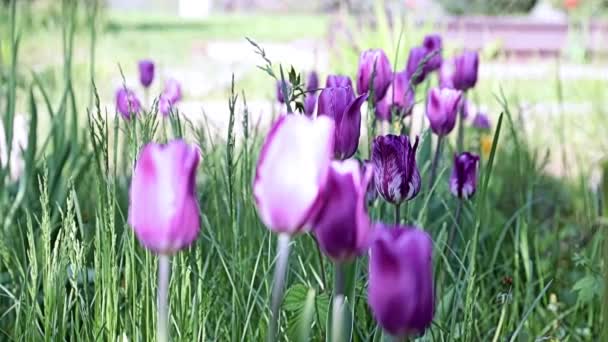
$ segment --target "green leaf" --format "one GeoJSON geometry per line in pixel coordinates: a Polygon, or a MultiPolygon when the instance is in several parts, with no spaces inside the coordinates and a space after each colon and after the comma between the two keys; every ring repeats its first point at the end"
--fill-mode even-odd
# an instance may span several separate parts
{"type": "Polygon", "coordinates": [[[600,296],[602,288],[601,280],[597,276],[591,275],[586,275],[586,276],[577,281],[574,285],[573,288],[574,291],[578,292],[578,298],[581,302],[586,303],[590,302],[596,296],[600,296]]]}

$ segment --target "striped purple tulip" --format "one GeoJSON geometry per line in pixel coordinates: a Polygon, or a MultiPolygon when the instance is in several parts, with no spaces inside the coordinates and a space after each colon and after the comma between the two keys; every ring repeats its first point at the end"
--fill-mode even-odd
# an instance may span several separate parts
{"type": "Polygon", "coordinates": [[[479,58],[478,53],[474,51],[466,51],[455,58],[454,63],[453,85],[455,89],[466,91],[476,85],[478,76],[479,58]]]}
{"type": "Polygon", "coordinates": [[[416,162],[416,151],[418,143],[418,136],[412,146],[408,137],[389,134],[384,136],[379,136],[374,139],[372,153],[372,157],[374,180],[378,193],[387,201],[394,204],[398,204],[411,199],[415,197],[420,190],[421,184],[420,174],[416,162]]]}
{"type": "Polygon", "coordinates": [[[165,145],[150,143],[143,147],[137,159],[131,182],[128,221],[140,242],[147,248],[157,253],[164,254],[172,254],[192,244],[197,239],[200,223],[200,216],[196,193],[196,172],[200,157],[200,151],[196,146],[188,144],[181,140],[174,140],[165,145]]]}
{"type": "Polygon", "coordinates": [[[476,191],[477,181],[477,171],[480,157],[475,154],[467,152],[462,153],[454,156],[454,163],[450,179],[450,189],[453,195],[462,199],[468,199],[472,197],[476,191]]]}
{"type": "Polygon", "coordinates": [[[378,101],[383,97],[392,79],[392,68],[386,53],[381,49],[372,49],[362,52],[360,56],[357,77],[357,91],[359,95],[366,94],[373,88],[375,100],[378,101]],[[373,85],[369,85],[372,81],[372,75],[375,72],[373,80],[373,85]]]}
{"type": "Polygon", "coordinates": [[[139,100],[133,91],[127,88],[122,87],[117,90],[116,95],[116,109],[125,119],[129,120],[133,117],[137,115],[141,109],[141,105],[139,100]]]}
{"type": "Polygon", "coordinates": [[[369,264],[368,302],[375,319],[384,330],[396,337],[403,337],[423,333],[425,329],[429,327],[433,319],[435,307],[432,262],[432,240],[428,233],[415,227],[389,226],[378,224],[375,228],[375,238],[371,245],[369,264]]]}
{"type": "Polygon", "coordinates": [[[140,81],[143,87],[148,88],[154,80],[155,70],[155,63],[151,60],[141,60],[138,64],[139,73],[140,81]]]}
{"type": "Polygon", "coordinates": [[[322,251],[331,259],[338,262],[348,261],[365,252],[369,246],[372,230],[366,208],[366,198],[367,188],[372,176],[371,166],[362,168],[357,161],[351,159],[343,161],[334,161],[331,166],[328,179],[323,192],[323,204],[312,224],[314,234],[322,251]]]}
{"type": "Polygon", "coordinates": [[[334,153],[334,158],[339,159],[344,159],[349,158],[356,152],[359,143],[361,124],[361,106],[367,97],[367,93],[356,98],[351,87],[328,87],[322,90],[318,99],[317,116],[327,116],[333,119],[335,123],[334,134],[335,138],[334,153]]]}
{"type": "Polygon", "coordinates": [[[456,123],[456,119],[461,102],[462,93],[459,91],[447,88],[434,88],[429,91],[427,99],[427,117],[429,120],[432,131],[436,134],[442,136],[449,134],[453,129],[456,123]]]}
{"type": "Polygon", "coordinates": [[[334,123],[330,118],[320,117],[315,120],[299,115],[283,115],[274,123],[263,144],[257,164],[253,186],[253,192],[258,213],[262,221],[270,229],[276,232],[293,235],[305,230],[310,220],[317,212],[321,203],[321,195],[327,181],[333,150],[334,123]]]}

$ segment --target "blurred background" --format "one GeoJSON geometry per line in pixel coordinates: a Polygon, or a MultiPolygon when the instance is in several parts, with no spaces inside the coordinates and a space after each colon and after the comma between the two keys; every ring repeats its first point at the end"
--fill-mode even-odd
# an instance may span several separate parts
{"type": "MultiPolygon", "coordinates": [[[[71,65],[79,105],[91,105],[90,81],[92,72],[103,106],[113,113],[114,91],[123,84],[121,69],[128,87],[137,88],[137,60],[148,57],[156,62],[158,79],[152,87],[153,92],[160,93],[163,80],[172,77],[182,83],[184,99],[179,106],[180,111],[194,119],[204,117],[220,132],[225,132],[228,110],[226,103],[233,73],[239,91],[245,92],[253,120],[269,121],[271,113],[276,110],[274,80],[257,68],[263,61],[245,37],[249,37],[265,49],[268,58],[276,65],[291,66],[303,74],[314,69],[321,74],[342,73],[354,76],[359,54],[362,50],[379,47],[386,50],[397,69],[404,68],[409,48],[419,44],[424,34],[436,31],[444,36],[444,57],[465,49],[481,51],[480,84],[473,95],[479,108],[496,118],[501,108],[494,97],[502,91],[534,142],[538,147],[553,146],[546,168],[554,174],[565,175],[564,166],[592,165],[607,149],[608,139],[596,139],[606,127],[608,64],[608,1],[604,0],[320,0],[301,1],[297,0],[119,0],[91,1],[79,1],[73,21],[74,30],[71,65]]],[[[66,21],[70,20],[65,9],[67,0],[22,0],[19,5],[21,35],[19,75],[24,85],[36,74],[45,87],[57,91],[51,97],[60,97],[63,92],[66,21]]],[[[9,61],[8,41],[2,40],[0,64],[9,61]]],[[[28,96],[17,96],[17,112],[26,111],[28,96]]],[[[8,1],[3,0],[2,22],[8,23],[8,1]]],[[[2,25],[3,34],[8,32],[8,25],[2,25]]],[[[25,85],[17,93],[27,91],[25,85]]]]}

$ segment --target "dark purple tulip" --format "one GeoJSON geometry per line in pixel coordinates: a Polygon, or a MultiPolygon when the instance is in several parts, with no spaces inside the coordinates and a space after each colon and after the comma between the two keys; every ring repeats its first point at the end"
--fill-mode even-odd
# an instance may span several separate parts
{"type": "Polygon", "coordinates": [[[432,240],[428,233],[414,227],[388,227],[379,223],[375,228],[375,238],[371,246],[369,261],[369,271],[368,302],[376,320],[383,329],[393,335],[399,337],[421,333],[430,326],[434,315],[434,295],[432,261],[432,240]]]}
{"type": "Polygon", "coordinates": [[[454,74],[454,60],[450,59],[443,62],[439,70],[438,75],[438,82],[440,88],[454,88],[453,78],[454,74]]]}
{"type": "Polygon", "coordinates": [[[351,87],[352,89],[352,81],[350,77],[342,75],[329,75],[326,80],[326,87],[351,87]]]}
{"type": "Polygon", "coordinates": [[[357,150],[360,136],[361,116],[360,108],[367,97],[367,93],[356,98],[351,87],[329,87],[321,91],[318,99],[317,116],[321,116],[325,115],[332,118],[335,123],[335,132],[334,157],[337,159],[345,159],[351,157],[357,150]]]}
{"type": "Polygon", "coordinates": [[[442,64],[442,54],[441,56],[442,48],[442,40],[440,35],[436,34],[430,34],[425,37],[423,41],[423,46],[427,51],[427,55],[429,59],[425,65],[425,69],[427,74],[440,68],[442,64]]]}
{"type": "Polygon", "coordinates": [[[155,72],[155,66],[153,61],[149,60],[141,60],[138,64],[140,80],[141,84],[146,88],[150,86],[153,81],[155,72]]]}
{"type": "Polygon", "coordinates": [[[348,261],[361,254],[369,247],[372,229],[366,209],[366,197],[367,187],[372,175],[371,167],[365,167],[363,170],[357,161],[356,160],[334,161],[331,166],[328,179],[323,192],[323,205],[312,223],[312,228],[321,249],[331,260],[339,262],[348,261]]]}
{"type": "Polygon", "coordinates": [[[415,94],[413,89],[410,85],[409,79],[406,72],[402,71],[394,74],[394,78],[385,95],[376,105],[376,116],[378,120],[389,121],[391,120],[391,112],[392,108],[396,108],[400,114],[402,111],[404,115],[409,115],[414,105],[415,98],[415,94]]]}
{"type": "Polygon", "coordinates": [[[429,91],[427,102],[427,117],[429,120],[432,131],[436,134],[441,136],[449,134],[454,129],[462,95],[463,94],[459,91],[447,88],[434,88],[429,91]]]}
{"type": "Polygon", "coordinates": [[[450,189],[453,194],[459,198],[464,199],[468,199],[473,196],[476,190],[477,180],[477,173],[479,158],[477,155],[468,152],[464,152],[459,155],[454,155],[454,163],[450,179],[450,189]]]}
{"type": "Polygon", "coordinates": [[[165,80],[165,86],[162,95],[166,97],[173,105],[180,101],[182,98],[182,94],[181,87],[180,83],[176,80],[172,78],[165,80]]]}
{"type": "Polygon", "coordinates": [[[305,95],[304,102],[304,114],[310,117],[314,114],[315,106],[316,108],[317,99],[317,95],[314,93],[309,93],[305,95]]]}
{"type": "Polygon", "coordinates": [[[319,85],[319,81],[317,73],[315,71],[311,71],[308,75],[308,79],[306,85],[306,90],[309,91],[315,90],[318,89],[319,85]]]}
{"type": "Polygon", "coordinates": [[[357,91],[359,95],[369,93],[371,80],[375,64],[375,75],[373,81],[373,89],[376,102],[378,101],[383,97],[392,79],[392,69],[388,58],[382,49],[372,49],[362,52],[360,56],[357,77],[357,91]]]}
{"type": "Polygon", "coordinates": [[[372,158],[374,178],[374,182],[377,190],[384,199],[391,203],[396,204],[409,200],[415,197],[420,190],[421,184],[420,174],[417,166],[415,156],[418,143],[418,136],[412,146],[407,136],[399,136],[390,134],[383,136],[379,136],[375,138],[373,143],[372,158]]]}
{"type": "Polygon", "coordinates": [[[417,72],[420,65],[422,64],[427,53],[427,50],[422,46],[417,46],[410,50],[406,67],[406,73],[408,77],[411,81],[413,85],[417,85],[424,81],[426,74],[424,67],[420,67],[419,73],[415,76],[417,72]]]}
{"type": "Polygon", "coordinates": [[[132,90],[122,87],[117,90],[116,95],[116,107],[119,113],[127,120],[131,119],[132,115],[136,115],[140,111],[141,107],[140,101],[132,90]]]}
{"type": "Polygon", "coordinates": [[[455,89],[462,90],[467,90],[474,87],[476,84],[478,76],[478,68],[479,60],[478,53],[474,51],[467,51],[455,58],[454,67],[453,84],[455,89]]]}
{"type": "Polygon", "coordinates": [[[491,128],[491,124],[489,119],[487,115],[481,112],[479,112],[474,118],[472,123],[475,128],[482,130],[490,130],[491,128]]]}

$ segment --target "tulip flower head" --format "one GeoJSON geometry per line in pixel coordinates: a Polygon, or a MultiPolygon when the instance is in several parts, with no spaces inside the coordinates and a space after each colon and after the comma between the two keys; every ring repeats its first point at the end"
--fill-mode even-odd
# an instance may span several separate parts
{"type": "Polygon", "coordinates": [[[287,97],[289,95],[284,94],[284,85],[287,90],[288,94],[291,86],[288,81],[285,80],[284,82],[280,80],[278,80],[276,84],[276,91],[277,101],[280,103],[284,104],[288,100],[287,97]]]}
{"type": "Polygon", "coordinates": [[[312,91],[318,89],[319,85],[319,79],[317,74],[315,71],[311,71],[308,75],[308,77],[306,85],[306,90],[308,91],[312,91]]]}
{"type": "Polygon", "coordinates": [[[375,227],[376,237],[371,245],[369,265],[368,301],[375,319],[384,330],[393,335],[399,337],[422,333],[431,324],[434,314],[434,295],[432,261],[432,238],[425,232],[415,227],[390,227],[380,224],[375,227]]]}
{"type": "Polygon", "coordinates": [[[477,181],[477,172],[479,161],[479,156],[468,152],[464,152],[454,156],[454,163],[450,179],[450,189],[453,195],[463,199],[468,199],[472,197],[476,191],[477,181]]]}
{"type": "Polygon", "coordinates": [[[367,93],[355,98],[352,88],[339,86],[340,87],[328,87],[322,90],[318,98],[317,116],[327,116],[333,119],[335,123],[334,130],[335,141],[334,150],[334,157],[338,159],[345,159],[351,157],[356,152],[359,143],[361,123],[361,106],[367,97],[367,93]]]}
{"type": "Polygon", "coordinates": [[[417,166],[415,156],[418,143],[418,136],[412,146],[407,136],[390,135],[375,137],[373,144],[372,157],[374,180],[378,193],[387,201],[393,204],[398,204],[411,199],[415,197],[420,190],[421,184],[420,174],[417,166]]]}
{"type": "Polygon", "coordinates": [[[350,77],[343,75],[329,75],[326,80],[326,87],[348,87],[353,88],[352,81],[350,77]]]}
{"type": "Polygon", "coordinates": [[[454,65],[453,84],[455,89],[461,90],[465,91],[475,86],[477,82],[478,74],[479,57],[477,52],[471,51],[467,51],[454,59],[454,65]]]}
{"type": "Polygon", "coordinates": [[[427,50],[422,46],[417,46],[410,50],[406,67],[406,73],[408,77],[411,81],[413,85],[416,85],[422,83],[426,77],[426,71],[429,68],[425,68],[424,59],[427,54],[427,50]]]}
{"type": "Polygon", "coordinates": [[[394,78],[385,95],[376,105],[376,116],[378,120],[385,121],[390,121],[392,110],[394,107],[398,113],[402,113],[406,116],[410,114],[415,102],[415,94],[413,89],[410,85],[410,82],[406,72],[402,71],[394,74],[394,78]]]}
{"type": "Polygon", "coordinates": [[[334,125],[332,119],[325,117],[321,117],[314,120],[298,115],[282,115],[273,125],[262,146],[256,169],[253,187],[256,206],[261,219],[269,229],[279,233],[296,234],[308,227],[304,227],[316,213],[320,204],[322,191],[327,181],[333,152],[334,136],[334,125]],[[310,145],[311,140],[316,143],[310,145]]]}
{"type": "Polygon", "coordinates": [[[149,60],[141,60],[138,64],[139,73],[140,81],[143,87],[148,88],[154,80],[155,70],[155,66],[153,61],[149,60]]]}
{"type": "Polygon", "coordinates": [[[427,118],[429,119],[431,128],[434,133],[441,136],[447,135],[453,130],[461,101],[462,93],[459,91],[447,88],[434,88],[429,91],[427,99],[427,118]]]}
{"type": "Polygon", "coordinates": [[[312,116],[316,107],[317,99],[318,95],[316,89],[318,89],[319,83],[318,76],[316,72],[312,71],[308,76],[308,80],[306,84],[306,89],[307,93],[305,94],[304,101],[304,114],[308,116],[312,116]]]}
{"type": "Polygon", "coordinates": [[[175,79],[171,78],[166,80],[164,89],[162,94],[173,104],[175,104],[181,100],[182,98],[182,93],[181,84],[175,79]]]}
{"type": "Polygon", "coordinates": [[[138,157],[133,174],[129,195],[130,199],[128,221],[140,242],[146,247],[159,254],[173,254],[179,250],[187,247],[195,241],[199,232],[200,220],[196,191],[196,171],[200,158],[200,152],[198,148],[181,140],[174,140],[165,145],[150,143],[143,147],[138,157]]]}
{"type": "Polygon", "coordinates": [[[344,161],[334,161],[331,166],[323,197],[323,205],[313,221],[313,230],[322,251],[334,261],[340,262],[350,260],[364,252],[368,248],[372,230],[366,208],[366,195],[368,184],[372,176],[372,170],[370,166],[362,168],[357,161],[351,159],[344,161]]]}
{"type": "Polygon", "coordinates": [[[440,35],[436,34],[430,34],[425,37],[423,41],[423,46],[426,50],[427,54],[426,55],[428,60],[424,67],[425,67],[427,74],[433,71],[437,70],[441,67],[443,59],[441,54],[442,50],[442,40],[440,35]]]}
{"type": "Polygon", "coordinates": [[[474,127],[480,130],[487,130],[485,131],[491,130],[491,124],[489,119],[487,115],[481,112],[479,112],[474,118],[472,123],[473,127],[474,127]]]}
{"type": "Polygon", "coordinates": [[[360,95],[369,93],[371,87],[373,87],[375,100],[378,101],[383,97],[392,79],[392,68],[388,58],[384,51],[380,49],[370,49],[361,53],[359,61],[359,66],[357,76],[357,91],[360,95]],[[372,75],[374,72],[375,68],[375,72],[373,80],[373,85],[369,85],[372,81],[372,75]]]}
{"type": "Polygon", "coordinates": [[[438,75],[438,82],[440,88],[454,88],[453,78],[454,76],[454,60],[450,59],[443,62],[439,70],[438,75]]]}
{"type": "Polygon", "coordinates": [[[132,90],[122,87],[117,90],[116,95],[116,109],[125,119],[129,120],[140,111],[141,107],[140,101],[132,90]]]}

